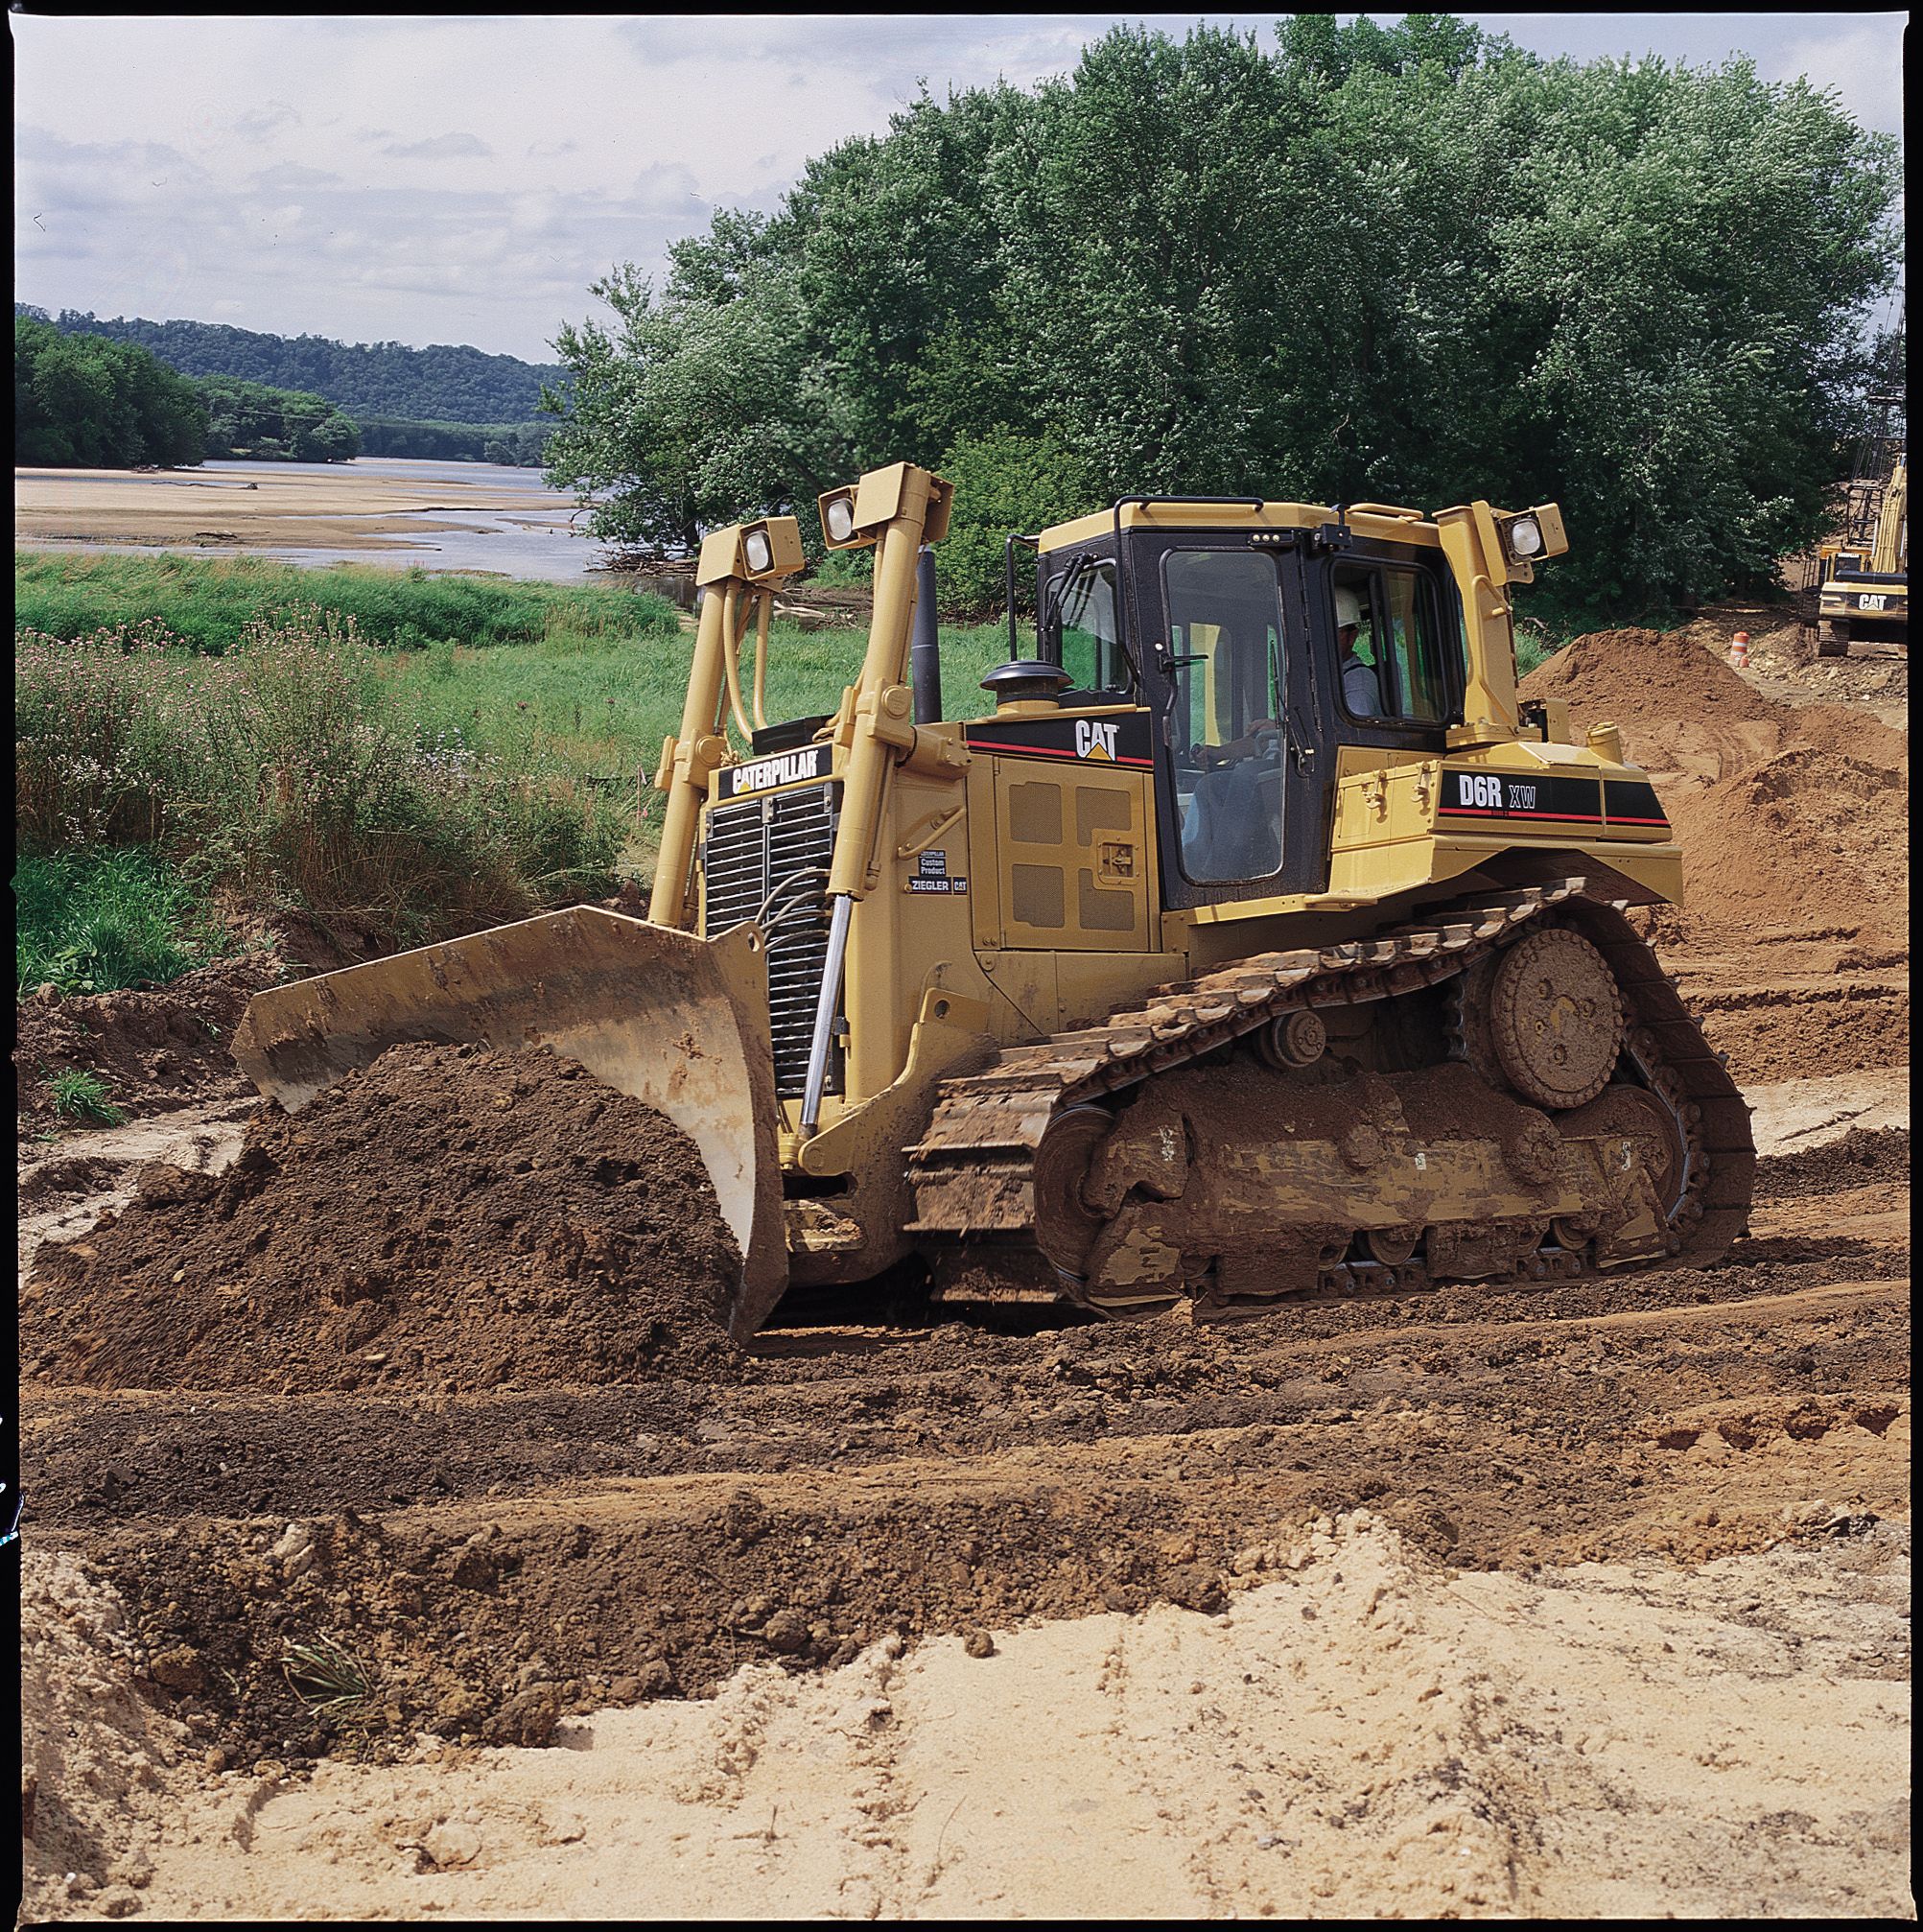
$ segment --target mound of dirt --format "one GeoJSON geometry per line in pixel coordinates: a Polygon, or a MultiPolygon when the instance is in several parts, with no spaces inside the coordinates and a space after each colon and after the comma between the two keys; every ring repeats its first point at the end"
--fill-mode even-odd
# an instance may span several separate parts
{"type": "Polygon", "coordinates": [[[1567,699],[1579,724],[1611,720],[1633,740],[1638,727],[1663,727],[1681,718],[1729,725],[1768,718],[1780,710],[1728,666],[1683,632],[1627,627],[1580,636],[1530,673],[1520,686],[1523,696],[1567,699]]]}
{"type": "Polygon", "coordinates": [[[1907,947],[1903,911],[1907,891],[1907,739],[1859,709],[1840,705],[1780,703],[1759,691],[1690,632],[1620,629],[1580,637],[1522,681],[1524,695],[1566,698],[1578,727],[1609,719],[1622,727],[1629,755],[1650,771],[1684,849],[1686,897],[1683,918],[1664,917],[1668,937],[1686,939],[1741,939],[1795,927],[1844,928],[1879,951],[1907,947]]]}
{"type": "Polygon", "coordinates": [[[1703,789],[1676,796],[1670,810],[1685,853],[1685,917],[1695,926],[1733,934],[1801,926],[1853,925],[1860,935],[1889,937],[1904,932],[1907,921],[1907,790],[1899,772],[1858,757],[1800,745],[1703,789]]]}
{"type": "Polygon", "coordinates": [[[249,1089],[232,1063],[228,1041],[252,994],[282,979],[284,969],[278,953],[268,949],[202,967],[161,989],[64,997],[46,986],[21,1001],[16,1010],[16,1131],[23,1136],[63,1123],[54,1104],[51,1076],[74,1069],[98,1074],[110,1103],[131,1116],[162,1113],[249,1089]]]}
{"type": "Polygon", "coordinates": [[[104,1387],[467,1390],[521,1382],[604,1384],[698,1365],[712,1376],[738,1358],[725,1331],[726,1298],[739,1260],[697,1149],[664,1117],[544,1050],[506,1056],[473,1047],[396,1047],[293,1117],[270,1105],[248,1126],[239,1159],[218,1178],[157,1165],[143,1171],[137,1200],[77,1242],[43,1247],[21,1301],[23,1358],[45,1379],[104,1387]]]}
{"type": "Polygon", "coordinates": [[[1755,1191],[1758,1198],[1777,1199],[1828,1194],[1881,1183],[1908,1187],[1911,1169],[1911,1136],[1908,1128],[1850,1129],[1842,1138],[1796,1152],[1758,1161],[1755,1191]]]}

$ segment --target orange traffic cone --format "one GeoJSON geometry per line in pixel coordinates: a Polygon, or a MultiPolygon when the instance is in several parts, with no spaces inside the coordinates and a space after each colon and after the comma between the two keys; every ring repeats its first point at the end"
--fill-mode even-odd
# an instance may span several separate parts
{"type": "Polygon", "coordinates": [[[1747,631],[1738,631],[1729,646],[1728,662],[1733,669],[1742,670],[1747,668],[1750,638],[1747,631]]]}

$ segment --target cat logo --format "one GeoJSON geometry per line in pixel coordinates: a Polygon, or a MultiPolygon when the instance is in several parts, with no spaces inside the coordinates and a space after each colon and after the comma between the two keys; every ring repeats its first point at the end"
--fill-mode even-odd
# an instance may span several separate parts
{"type": "Polygon", "coordinates": [[[1080,758],[1114,762],[1120,724],[1084,719],[1075,720],[1076,754],[1080,758]]]}

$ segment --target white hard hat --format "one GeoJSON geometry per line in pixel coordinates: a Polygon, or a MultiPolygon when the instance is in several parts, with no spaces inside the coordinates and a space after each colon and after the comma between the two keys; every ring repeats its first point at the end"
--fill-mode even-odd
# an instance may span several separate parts
{"type": "Polygon", "coordinates": [[[1358,597],[1352,590],[1338,586],[1334,593],[1337,627],[1360,626],[1361,622],[1361,608],[1358,597]]]}

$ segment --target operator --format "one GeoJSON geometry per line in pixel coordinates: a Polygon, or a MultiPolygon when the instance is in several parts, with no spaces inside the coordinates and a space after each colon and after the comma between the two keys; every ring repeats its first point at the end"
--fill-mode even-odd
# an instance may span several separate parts
{"type": "Polygon", "coordinates": [[[1356,645],[1361,620],[1361,605],[1355,591],[1338,585],[1334,591],[1343,695],[1348,712],[1360,718],[1381,717],[1385,713],[1377,669],[1356,655],[1356,645]]]}

